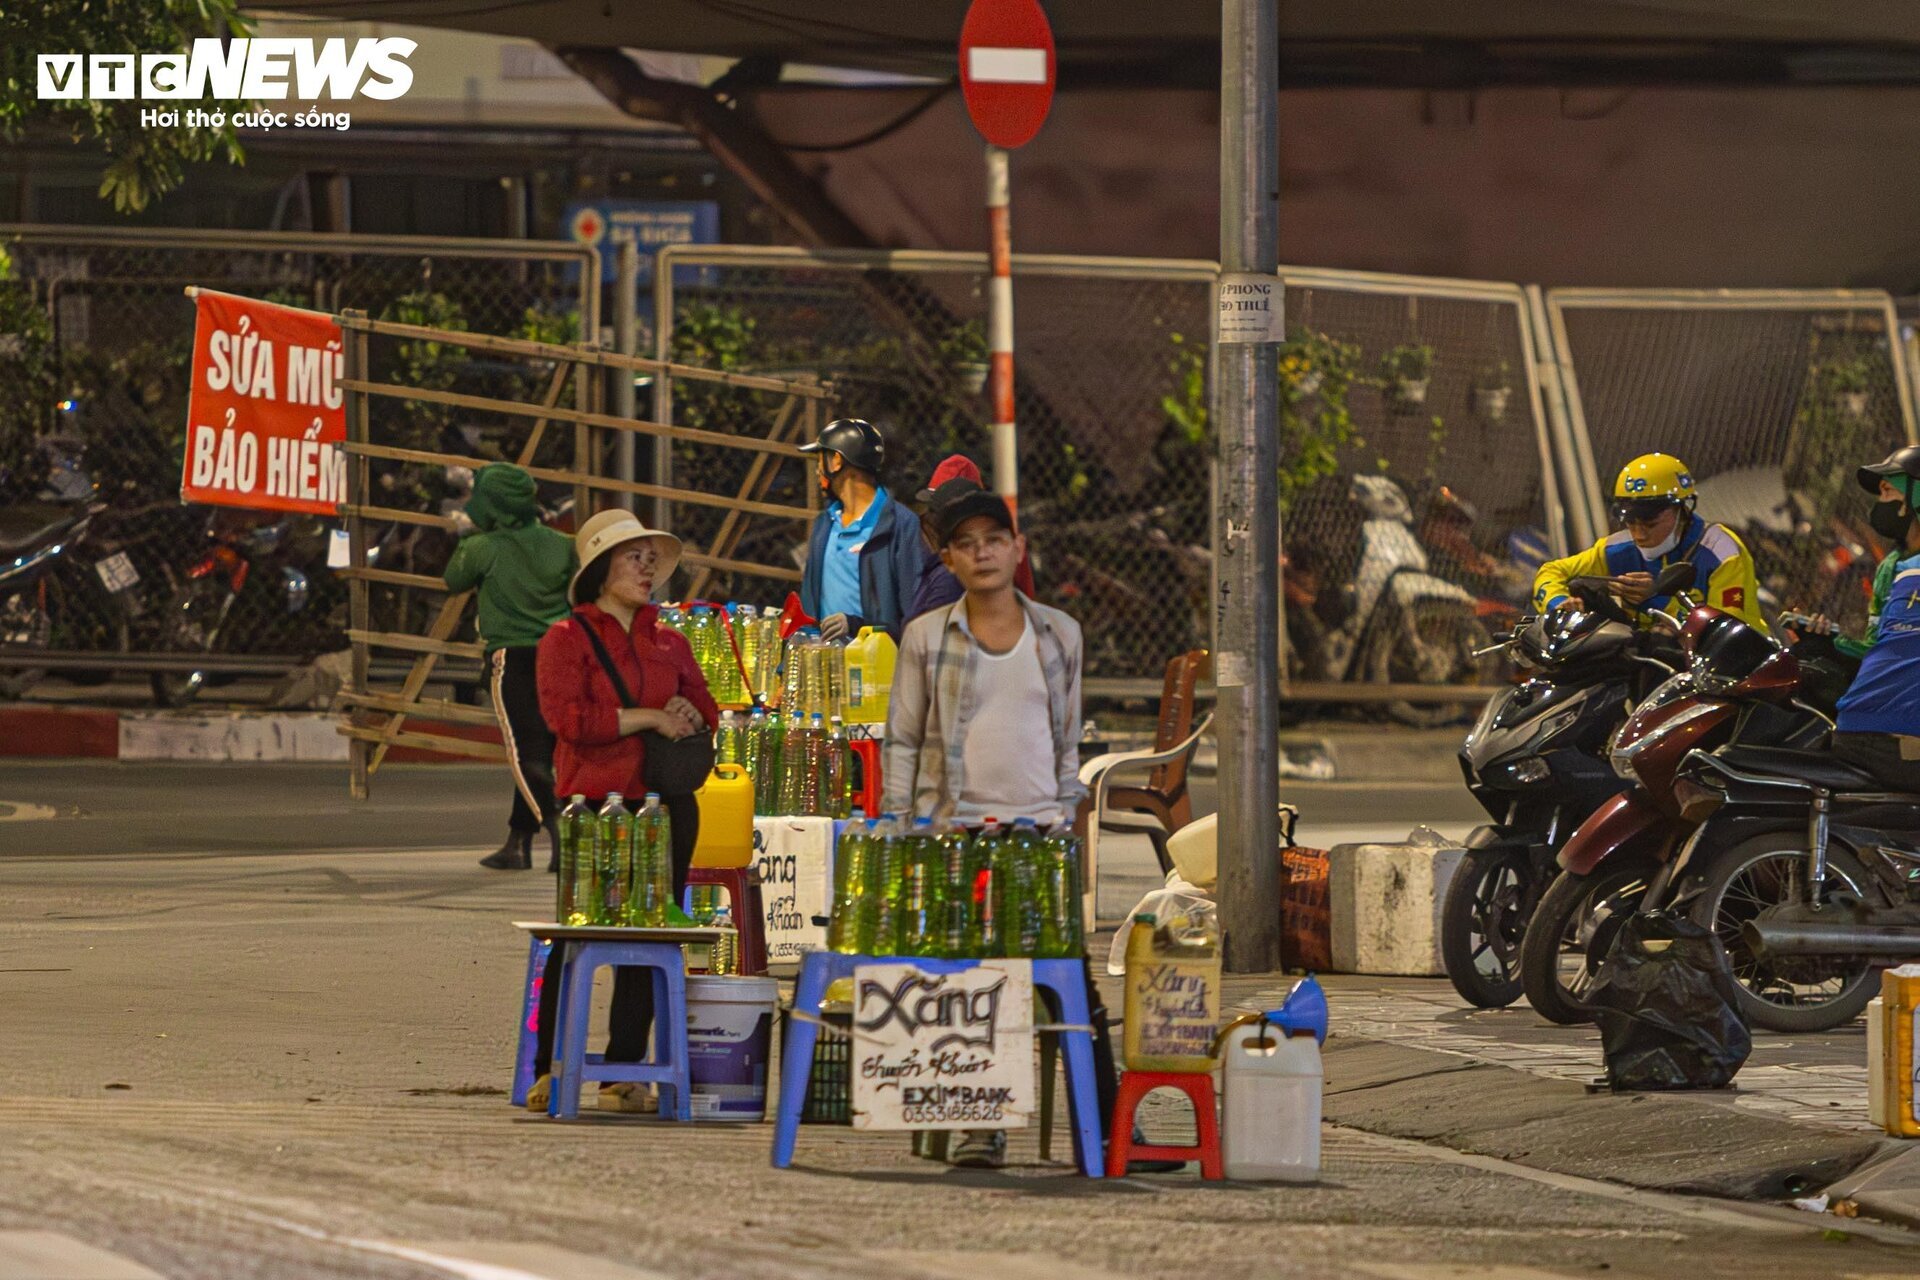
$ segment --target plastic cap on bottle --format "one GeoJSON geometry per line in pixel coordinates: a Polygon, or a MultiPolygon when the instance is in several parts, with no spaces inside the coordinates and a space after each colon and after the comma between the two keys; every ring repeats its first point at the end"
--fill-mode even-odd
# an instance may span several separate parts
{"type": "Polygon", "coordinates": [[[645,798],[648,803],[659,803],[661,794],[653,792],[647,792],[645,798]]]}
{"type": "Polygon", "coordinates": [[[822,713],[814,712],[811,717],[812,722],[815,727],[820,726],[823,720],[822,713]]]}
{"type": "Polygon", "coordinates": [[[1135,914],[1132,918],[1135,923],[1157,924],[1157,918],[1154,913],[1146,912],[1141,912],[1135,914]]]}
{"type": "Polygon", "coordinates": [[[1015,819],[1014,824],[1015,828],[1036,828],[1037,824],[1036,820],[1030,817],[1020,817],[1015,819]]]}
{"type": "Polygon", "coordinates": [[[923,816],[921,817],[916,817],[913,824],[915,828],[932,828],[932,818],[923,816]]]}
{"type": "Polygon", "coordinates": [[[570,798],[573,803],[580,804],[584,804],[586,800],[584,793],[575,793],[570,798]]]}
{"type": "Polygon", "coordinates": [[[608,802],[618,801],[624,798],[623,793],[616,791],[610,791],[607,795],[608,802]]]}

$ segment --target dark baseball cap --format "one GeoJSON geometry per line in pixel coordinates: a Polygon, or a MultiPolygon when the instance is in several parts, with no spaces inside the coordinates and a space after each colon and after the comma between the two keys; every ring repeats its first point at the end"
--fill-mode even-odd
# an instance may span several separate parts
{"type": "Polygon", "coordinates": [[[946,481],[932,492],[928,515],[937,545],[944,547],[962,523],[974,517],[987,517],[1009,532],[1014,531],[1013,519],[1004,499],[981,488],[979,484],[969,479],[955,478],[946,481]]]}

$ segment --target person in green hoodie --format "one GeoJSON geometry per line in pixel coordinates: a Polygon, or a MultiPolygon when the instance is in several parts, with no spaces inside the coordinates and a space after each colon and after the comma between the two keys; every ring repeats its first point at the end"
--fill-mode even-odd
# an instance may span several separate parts
{"type": "Polygon", "coordinates": [[[483,645],[492,698],[516,784],[506,844],[479,862],[489,869],[530,869],[533,833],[545,826],[552,845],[548,871],[557,870],[557,806],[553,792],[553,736],[540,710],[536,672],[537,646],[551,624],[569,616],[568,586],[574,567],[574,539],[542,524],[534,477],[517,466],[498,462],[479,471],[465,511],[477,530],[460,542],[443,575],[449,591],[478,591],[478,629],[483,645]]]}

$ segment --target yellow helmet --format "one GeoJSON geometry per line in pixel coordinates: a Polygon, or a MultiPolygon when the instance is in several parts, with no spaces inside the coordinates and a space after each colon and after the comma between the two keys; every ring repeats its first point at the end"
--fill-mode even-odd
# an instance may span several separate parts
{"type": "Polygon", "coordinates": [[[1655,452],[1636,457],[1620,471],[1615,482],[1613,508],[1614,516],[1623,523],[1631,516],[1644,519],[1651,518],[1668,506],[1692,506],[1696,500],[1695,480],[1685,464],[1671,455],[1655,452]]]}

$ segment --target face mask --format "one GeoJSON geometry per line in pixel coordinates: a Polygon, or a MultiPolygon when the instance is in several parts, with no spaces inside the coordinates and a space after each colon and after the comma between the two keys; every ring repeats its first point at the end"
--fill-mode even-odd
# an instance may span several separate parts
{"type": "Polygon", "coordinates": [[[1668,554],[1677,546],[1688,522],[1684,514],[1675,523],[1669,535],[1654,547],[1646,547],[1635,544],[1640,553],[1649,559],[1658,559],[1668,554]]]}
{"type": "Polygon", "coordinates": [[[1877,534],[1897,544],[1904,545],[1908,531],[1914,520],[1914,512],[1901,500],[1876,502],[1870,513],[1870,525],[1877,534]]]}

